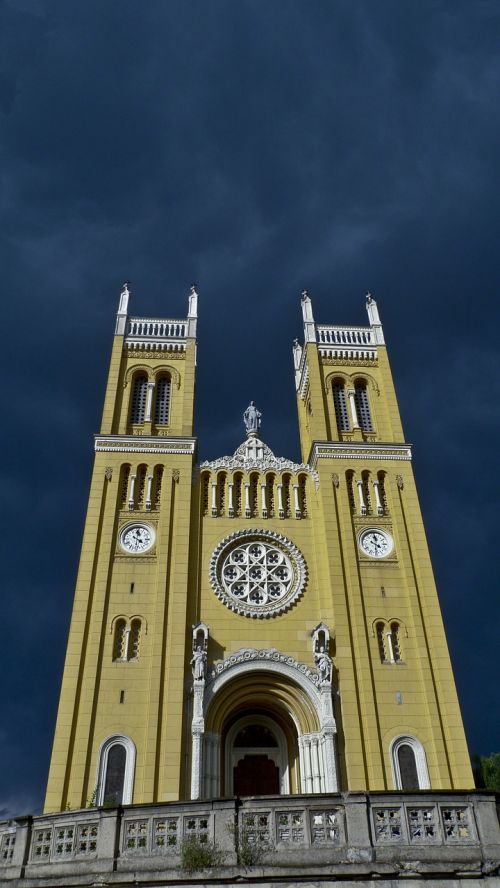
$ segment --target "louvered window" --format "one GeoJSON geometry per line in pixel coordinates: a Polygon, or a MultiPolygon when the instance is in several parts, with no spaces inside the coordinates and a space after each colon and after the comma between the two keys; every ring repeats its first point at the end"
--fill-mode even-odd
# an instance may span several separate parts
{"type": "Polygon", "coordinates": [[[164,425],[168,424],[170,403],[171,385],[169,377],[162,377],[157,381],[156,388],[155,417],[155,423],[159,425],[164,424],[164,425]]]}
{"type": "Polygon", "coordinates": [[[363,431],[368,432],[373,431],[373,427],[367,393],[366,386],[363,384],[356,384],[355,389],[355,399],[356,409],[360,426],[363,431]]]}
{"type": "Polygon", "coordinates": [[[125,659],[126,653],[125,649],[126,643],[126,621],[123,619],[118,619],[115,625],[114,643],[113,652],[113,660],[121,660],[125,659]]]}
{"type": "Polygon", "coordinates": [[[140,375],[135,378],[134,383],[132,397],[130,420],[132,424],[144,423],[147,388],[147,379],[146,375],[140,375]]]}
{"type": "Polygon", "coordinates": [[[339,431],[349,431],[349,422],[346,397],[345,388],[343,384],[339,382],[335,382],[333,386],[333,392],[334,404],[337,427],[339,431]]]}
{"type": "Polygon", "coordinates": [[[401,662],[401,653],[399,635],[399,625],[396,623],[392,623],[390,629],[390,636],[392,652],[392,658],[394,662],[401,662]]]}
{"type": "Polygon", "coordinates": [[[380,659],[382,663],[387,661],[386,660],[385,639],[384,635],[384,631],[385,627],[383,622],[377,623],[376,630],[377,640],[379,651],[380,659]]]}

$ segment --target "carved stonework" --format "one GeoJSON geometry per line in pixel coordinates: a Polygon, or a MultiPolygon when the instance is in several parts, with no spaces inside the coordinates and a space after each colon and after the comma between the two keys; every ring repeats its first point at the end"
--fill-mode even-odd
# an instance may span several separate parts
{"type": "Polygon", "coordinates": [[[180,470],[175,468],[173,469],[172,470],[172,480],[176,483],[178,483],[180,479],[180,470]]]}
{"type": "Polygon", "coordinates": [[[334,487],[337,488],[339,487],[339,475],[336,473],[332,473],[332,475],[331,477],[334,487]]]}
{"type": "Polygon", "coordinates": [[[235,532],[221,541],[213,553],[210,564],[210,580],[217,597],[230,609],[245,616],[261,619],[281,613],[289,609],[303,592],[307,581],[307,567],[301,552],[292,542],[282,535],[270,530],[251,529],[235,532]]]}
{"type": "Polygon", "coordinates": [[[311,681],[316,686],[320,686],[320,677],[318,673],[305,664],[298,661],[294,658],[285,654],[274,648],[266,649],[242,648],[222,661],[215,664],[209,673],[209,684],[215,680],[221,674],[243,663],[252,662],[273,662],[279,664],[284,664],[296,670],[311,681]]]}
{"type": "Polygon", "coordinates": [[[398,474],[397,476],[396,474],[396,479],[397,485],[399,489],[404,489],[404,482],[402,476],[398,474]]]}
{"type": "MultiPolygon", "coordinates": [[[[138,350],[130,348],[126,348],[128,358],[139,358],[142,360],[158,360],[158,350],[146,351],[138,350]]],[[[168,360],[184,360],[186,356],[184,351],[172,351],[168,348],[168,360]]]]}
{"type": "Polygon", "coordinates": [[[105,469],[105,476],[108,481],[111,481],[113,473],[113,468],[108,466],[105,469]]]}
{"type": "Polygon", "coordinates": [[[373,366],[378,364],[378,356],[375,354],[373,358],[367,359],[359,358],[355,355],[350,358],[329,358],[321,356],[321,364],[329,366],[339,366],[337,365],[349,366],[356,362],[356,366],[373,366]]]}
{"type": "Polygon", "coordinates": [[[318,473],[313,471],[309,465],[304,463],[298,464],[288,459],[276,457],[268,445],[253,436],[247,439],[240,445],[232,456],[224,456],[211,461],[206,461],[201,464],[200,469],[208,468],[215,470],[222,469],[248,471],[254,468],[262,472],[271,470],[280,473],[287,471],[294,473],[304,472],[312,477],[317,488],[319,481],[318,473]]]}

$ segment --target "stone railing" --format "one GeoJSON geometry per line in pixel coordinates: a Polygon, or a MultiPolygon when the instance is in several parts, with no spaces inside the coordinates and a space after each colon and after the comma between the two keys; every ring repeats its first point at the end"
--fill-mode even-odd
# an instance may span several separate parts
{"type": "Polygon", "coordinates": [[[373,361],[377,359],[377,338],[373,329],[369,327],[349,327],[316,325],[318,349],[323,358],[354,358],[373,361]]]}
{"type": "Polygon", "coordinates": [[[411,794],[355,792],[335,795],[279,796],[89,809],[0,822],[0,884],[70,888],[77,884],[129,883],[152,886],[176,882],[206,884],[213,881],[234,885],[252,868],[252,882],[264,884],[286,873],[286,879],[311,877],[316,883],[336,879],[353,879],[380,886],[392,884],[395,877],[454,879],[453,885],[466,885],[471,877],[497,886],[500,869],[500,832],[494,794],[421,792],[411,794]],[[186,858],[182,847],[188,840],[195,849],[204,849],[213,868],[186,872],[186,858]]]}
{"type": "Polygon", "coordinates": [[[128,318],[125,341],[127,348],[144,350],[155,349],[181,351],[185,351],[185,341],[188,334],[188,321],[184,320],[135,318],[128,318]]]}

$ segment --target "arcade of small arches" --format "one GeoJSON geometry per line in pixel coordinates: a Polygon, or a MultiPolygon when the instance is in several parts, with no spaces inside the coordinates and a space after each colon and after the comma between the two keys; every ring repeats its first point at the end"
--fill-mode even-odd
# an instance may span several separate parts
{"type": "Polygon", "coordinates": [[[387,474],[383,471],[375,472],[364,470],[357,474],[354,470],[347,470],[346,475],[346,482],[350,505],[352,513],[363,516],[375,515],[384,516],[389,515],[386,487],[387,474]]]}
{"type": "Polygon", "coordinates": [[[371,433],[375,431],[368,393],[369,381],[363,378],[352,378],[336,376],[328,380],[328,385],[331,389],[336,423],[339,434],[351,432],[357,429],[365,433],[371,433]]]}
{"type": "Polygon", "coordinates": [[[121,508],[131,511],[138,510],[155,511],[159,509],[161,496],[164,467],[160,465],[151,466],[143,463],[136,466],[125,464],[121,466],[119,490],[120,504],[121,508]]]}
{"type": "Polygon", "coordinates": [[[304,472],[294,473],[287,471],[281,473],[274,471],[261,472],[257,471],[246,472],[218,470],[219,471],[203,471],[201,477],[201,509],[204,516],[218,517],[263,518],[290,518],[301,519],[307,517],[307,493],[308,475],[304,472]]]}

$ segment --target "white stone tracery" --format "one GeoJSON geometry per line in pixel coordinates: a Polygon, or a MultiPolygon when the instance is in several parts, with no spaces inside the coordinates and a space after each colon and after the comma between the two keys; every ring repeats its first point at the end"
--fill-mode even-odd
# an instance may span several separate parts
{"type": "Polygon", "coordinates": [[[221,541],[212,555],[210,566],[210,579],[215,592],[227,607],[243,615],[258,618],[273,616],[289,608],[304,590],[307,577],[306,563],[298,548],[287,538],[273,531],[252,529],[235,532],[221,541]]]}

